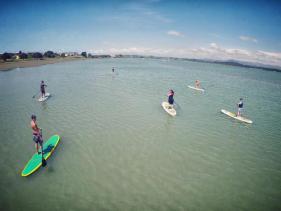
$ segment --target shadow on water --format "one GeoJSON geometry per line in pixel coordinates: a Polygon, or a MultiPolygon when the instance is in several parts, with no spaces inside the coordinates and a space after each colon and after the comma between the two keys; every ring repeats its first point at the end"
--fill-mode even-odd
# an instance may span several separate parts
{"type": "MultiPolygon", "coordinates": [[[[182,109],[181,108],[181,107],[176,101],[174,102],[175,108],[177,111],[182,109]]],[[[178,113],[177,112],[177,114],[178,114],[178,113]]]]}
{"type": "Polygon", "coordinates": [[[42,105],[43,110],[47,110],[48,108],[48,103],[47,105],[46,101],[45,101],[41,103],[42,105]]]}
{"type": "Polygon", "coordinates": [[[48,108],[48,103],[46,103],[54,98],[54,95],[50,95],[48,99],[42,102],[41,103],[43,110],[47,110],[48,108]]]}
{"type": "Polygon", "coordinates": [[[46,156],[47,153],[51,152],[51,151],[54,147],[54,145],[48,145],[48,147],[44,149],[43,148],[43,152],[46,156]]]}
{"type": "Polygon", "coordinates": [[[54,173],[55,171],[54,167],[53,166],[49,166],[51,167],[48,167],[48,171],[46,172],[50,173],[54,173]]]}
{"type": "Polygon", "coordinates": [[[60,140],[57,146],[51,156],[52,158],[52,160],[56,160],[56,159],[57,154],[59,154],[63,146],[62,137],[60,137],[60,140]]]}
{"type": "Polygon", "coordinates": [[[166,113],[164,113],[166,116],[166,121],[164,123],[165,131],[169,132],[168,133],[173,131],[173,126],[175,121],[177,117],[178,116],[172,117],[174,116],[171,116],[164,111],[166,113]]]}

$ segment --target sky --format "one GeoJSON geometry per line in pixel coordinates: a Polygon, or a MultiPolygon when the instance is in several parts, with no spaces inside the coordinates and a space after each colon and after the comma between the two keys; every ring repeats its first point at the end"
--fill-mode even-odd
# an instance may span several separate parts
{"type": "Polygon", "coordinates": [[[28,1],[28,0],[2,2],[0,8],[0,53],[22,51],[26,52],[35,51],[43,52],[49,50],[57,52],[84,51],[94,54],[134,54],[194,58],[248,61],[272,65],[281,66],[281,1],[277,0],[260,1],[234,0],[225,1],[221,0],[206,1],[200,0],[140,0],[76,1],[70,0],[66,1],[52,0],[44,1],[40,0],[28,1]]]}

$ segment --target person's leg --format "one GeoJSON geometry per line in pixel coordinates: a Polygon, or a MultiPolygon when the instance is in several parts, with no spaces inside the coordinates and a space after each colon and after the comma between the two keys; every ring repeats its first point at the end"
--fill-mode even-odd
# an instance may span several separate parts
{"type": "Polygon", "coordinates": [[[42,145],[43,141],[41,137],[42,136],[38,136],[34,135],[33,138],[33,139],[35,143],[36,152],[39,154],[41,153],[39,150],[39,144],[41,148],[41,152],[42,150],[42,145]]]}
{"type": "Polygon", "coordinates": [[[172,100],[168,99],[168,104],[169,102],[168,109],[169,109],[173,108],[172,107],[171,101],[172,100]]]}
{"type": "Polygon", "coordinates": [[[241,108],[238,108],[237,116],[241,116],[241,108]]]}
{"type": "Polygon", "coordinates": [[[171,109],[173,108],[173,102],[175,102],[171,99],[169,99],[169,104],[168,108],[171,109]]]}
{"type": "Polygon", "coordinates": [[[33,136],[33,140],[35,144],[35,148],[37,153],[38,153],[38,145],[37,138],[34,134],[33,136]]]}

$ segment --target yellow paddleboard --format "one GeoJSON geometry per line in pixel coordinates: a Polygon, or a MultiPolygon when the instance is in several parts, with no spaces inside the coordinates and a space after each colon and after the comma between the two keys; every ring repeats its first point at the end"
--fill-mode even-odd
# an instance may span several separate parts
{"type": "Polygon", "coordinates": [[[223,109],[221,109],[221,112],[233,118],[246,123],[252,124],[254,122],[251,120],[241,116],[237,116],[237,115],[231,112],[227,111],[223,109]]]}
{"type": "Polygon", "coordinates": [[[176,116],[176,111],[173,106],[174,105],[172,105],[167,102],[162,102],[162,106],[165,111],[172,116],[176,116]]]}

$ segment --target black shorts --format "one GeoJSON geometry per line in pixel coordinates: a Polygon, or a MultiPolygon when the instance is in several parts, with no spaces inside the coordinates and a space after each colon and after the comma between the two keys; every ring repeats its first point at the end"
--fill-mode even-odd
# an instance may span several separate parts
{"type": "Polygon", "coordinates": [[[33,135],[33,140],[36,144],[40,144],[42,146],[43,141],[40,135],[33,135]]]}

